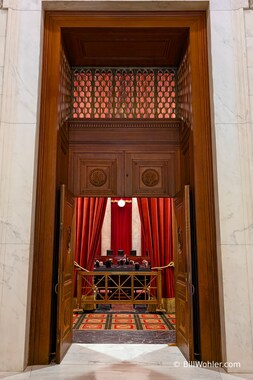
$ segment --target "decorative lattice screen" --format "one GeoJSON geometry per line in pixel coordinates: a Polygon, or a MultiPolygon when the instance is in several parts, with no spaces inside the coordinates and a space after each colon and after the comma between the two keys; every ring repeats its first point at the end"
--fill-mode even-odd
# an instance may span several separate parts
{"type": "Polygon", "coordinates": [[[135,118],[154,119],[177,118],[176,99],[176,70],[172,68],[99,68],[75,68],[73,71],[73,89],[72,93],[73,99],[73,108],[72,116],[74,119],[91,118],[97,119],[102,118],[135,118]]]}
{"type": "Polygon", "coordinates": [[[178,84],[177,88],[178,98],[177,96],[178,104],[178,115],[187,125],[192,127],[193,123],[192,118],[193,117],[192,112],[192,93],[191,80],[192,82],[191,73],[190,54],[189,45],[178,70],[178,84]]]}
{"type": "Polygon", "coordinates": [[[71,87],[72,89],[71,82],[71,69],[63,49],[61,49],[60,72],[59,94],[58,105],[58,121],[60,128],[66,120],[70,117],[71,113],[71,87]]]}

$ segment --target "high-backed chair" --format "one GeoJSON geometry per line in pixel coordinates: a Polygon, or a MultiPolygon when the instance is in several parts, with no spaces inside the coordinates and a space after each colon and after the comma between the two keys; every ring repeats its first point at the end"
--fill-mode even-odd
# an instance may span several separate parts
{"type": "Polygon", "coordinates": [[[113,256],[113,250],[110,249],[106,251],[107,256],[113,256]]]}
{"type": "Polygon", "coordinates": [[[122,249],[118,249],[118,256],[124,256],[124,250],[122,249]]]}
{"type": "Polygon", "coordinates": [[[130,256],[136,256],[137,255],[137,251],[135,250],[130,250],[130,256]]]}

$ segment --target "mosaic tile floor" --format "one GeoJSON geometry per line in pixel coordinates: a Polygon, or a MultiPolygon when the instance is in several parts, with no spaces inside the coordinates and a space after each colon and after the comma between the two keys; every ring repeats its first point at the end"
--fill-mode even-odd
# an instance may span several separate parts
{"type": "Polygon", "coordinates": [[[176,339],[175,328],[175,314],[159,313],[160,314],[150,313],[127,313],[123,312],[117,313],[112,313],[108,312],[100,313],[96,312],[92,313],[74,314],[73,319],[73,343],[142,343],[149,344],[153,343],[160,344],[174,344],[176,339]]]}

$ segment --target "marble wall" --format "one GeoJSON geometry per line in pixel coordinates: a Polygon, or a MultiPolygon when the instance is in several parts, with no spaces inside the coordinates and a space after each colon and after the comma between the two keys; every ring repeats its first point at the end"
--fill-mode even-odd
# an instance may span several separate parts
{"type": "MultiPolygon", "coordinates": [[[[217,196],[217,227],[219,260],[221,280],[220,285],[221,300],[223,313],[224,353],[224,360],[231,362],[240,361],[242,371],[253,371],[253,333],[252,329],[253,317],[252,313],[253,309],[252,274],[253,256],[251,252],[253,240],[253,219],[252,142],[252,110],[250,104],[250,83],[249,76],[252,63],[253,46],[248,33],[252,35],[253,29],[249,19],[252,11],[241,8],[236,9],[236,4],[248,6],[247,2],[233,2],[233,12],[228,3],[226,7],[224,2],[217,3],[217,7],[212,9],[212,3],[209,11],[210,32],[210,77],[212,86],[213,114],[214,159],[217,196]]],[[[237,371],[231,367],[231,371],[237,371]]]]}
{"type": "MultiPolygon", "coordinates": [[[[253,190],[252,172],[253,82],[253,16],[249,0],[169,1],[103,1],[37,0],[3,0],[3,7],[0,11],[0,163],[0,298],[0,370],[18,371],[25,367],[29,331],[31,270],[33,253],[34,204],[36,176],[36,164],[41,62],[43,16],[42,6],[47,9],[100,9],[181,10],[208,9],[209,45],[211,97],[213,132],[213,151],[217,221],[217,241],[219,254],[220,300],[222,315],[223,347],[224,361],[241,362],[241,372],[253,372],[253,258],[251,250],[253,242],[253,190]]],[[[237,371],[237,367],[228,370],[237,371]]]]}
{"type": "Polygon", "coordinates": [[[28,332],[30,309],[31,271],[33,248],[33,239],[34,185],[36,169],[36,160],[35,156],[38,109],[40,50],[40,41],[41,13],[27,10],[19,11],[14,6],[19,3],[13,1],[3,5],[0,16],[0,49],[1,89],[2,99],[0,121],[0,145],[1,159],[0,182],[0,292],[1,296],[0,321],[0,368],[9,370],[22,369],[26,364],[28,332]]]}
{"type": "Polygon", "coordinates": [[[2,103],[3,85],[3,79],[4,61],[4,57],[6,41],[6,37],[7,19],[7,10],[5,10],[1,9],[1,2],[0,5],[0,116],[1,114],[2,103]]]}

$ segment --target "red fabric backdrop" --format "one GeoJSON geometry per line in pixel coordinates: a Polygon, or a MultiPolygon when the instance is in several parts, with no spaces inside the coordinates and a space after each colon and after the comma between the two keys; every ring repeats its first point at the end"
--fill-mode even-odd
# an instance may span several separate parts
{"type": "MultiPolygon", "coordinates": [[[[168,198],[138,198],[138,204],[145,242],[146,249],[148,250],[152,267],[153,266],[165,266],[171,261],[173,261],[173,251],[172,218],[172,199],[168,198]]],[[[172,268],[163,269],[163,297],[168,298],[174,298],[174,272],[172,268]]]]}
{"type": "Polygon", "coordinates": [[[132,202],[132,198],[122,198],[126,203],[124,207],[119,207],[116,201],[120,199],[120,198],[112,198],[111,207],[111,248],[113,251],[114,255],[118,255],[117,254],[118,249],[123,249],[125,254],[129,255],[132,248],[132,202]]]}
{"type": "Polygon", "coordinates": [[[103,223],[106,207],[107,202],[107,198],[76,198],[76,231],[75,254],[75,260],[78,264],[82,266],[88,270],[93,270],[94,265],[94,261],[96,254],[101,255],[101,252],[99,251],[101,242],[101,231],[103,223]]]}

